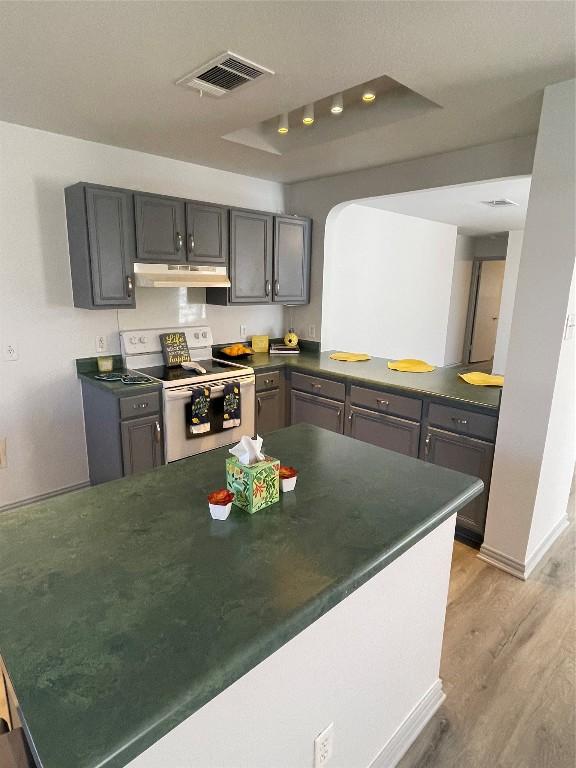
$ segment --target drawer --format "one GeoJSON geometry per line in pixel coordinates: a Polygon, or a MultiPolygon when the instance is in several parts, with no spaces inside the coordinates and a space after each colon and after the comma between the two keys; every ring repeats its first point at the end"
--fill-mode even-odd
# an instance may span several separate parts
{"type": "Polygon", "coordinates": [[[124,397],[120,399],[120,415],[121,419],[125,419],[157,412],[160,410],[160,397],[158,391],[131,397],[124,397]]]}
{"type": "Polygon", "coordinates": [[[350,402],[354,405],[359,405],[385,414],[398,416],[417,421],[421,419],[422,404],[421,400],[406,397],[362,387],[351,386],[350,402]]]}
{"type": "Polygon", "coordinates": [[[256,374],[255,378],[256,384],[256,390],[257,392],[269,389],[279,388],[282,379],[280,371],[273,371],[264,373],[256,374]]]}
{"type": "Polygon", "coordinates": [[[322,378],[307,375],[294,372],[291,379],[292,387],[301,391],[341,401],[345,401],[345,384],[322,378]]]}
{"type": "Polygon", "coordinates": [[[471,435],[491,441],[495,441],[498,421],[497,417],[457,408],[431,403],[429,409],[428,424],[440,427],[448,431],[471,435]]]}

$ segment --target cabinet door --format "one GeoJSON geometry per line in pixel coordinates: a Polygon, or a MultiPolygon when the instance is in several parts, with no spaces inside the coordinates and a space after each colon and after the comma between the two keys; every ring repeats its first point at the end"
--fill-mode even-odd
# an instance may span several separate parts
{"type": "Polygon", "coordinates": [[[269,432],[282,428],[284,425],[284,406],[280,389],[274,389],[256,393],[256,413],[257,433],[263,435],[269,432]]]}
{"type": "Polygon", "coordinates": [[[418,452],[420,429],[420,424],[396,417],[389,416],[362,409],[351,407],[348,414],[346,433],[354,438],[413,457],[418,457],[418,452]]]}
{"type": "Polygon", "coordinates": [[[228,210],[219,206],[205,205],[198,203],[186,203],[186,214],[187,238],[186,244],[187,262],[201,265],[226,265],[228,254],[228,210]]]}
{"type": "Polygon", "coordinates": [[[230,303],[253,304],[271,302],[273,223],[273,216],[261,213],[232,210],[230,214],[230,278],[231,282],[230,303]]]}
{"type": "Polygon", "coordinates": [[[291,424],[306,423],[311,424],[339,433],[343,433],[343,404],[326,398],[316,396],[293,390],[291,391],[291,424]]]}
{"type": "Polygon", "coordinates": [[[482,479],[485,485],[484,492],[459,511],[457,515],[457,527],[465,530],[470,537],[478,541],[483,539],[489,490],[494,452],[494,445],[480,440],[428,427],[424,447],[424,458],[432,463],[471,475],[482,479]]]}
{"type": "Polygon", "coordinates": [[[96,187],[85,187],[92,291],[92,298],[95,306],[116,307],[135,307],[134,288],[133,263],[135,253],[130,194],[123,191],[96,187]]]}
{"type": "Polygon", "coordinates": [[[129,475],[147,471],[162,465],[162,436],[160,416],[156,415],[121,422],[121,428],[124,475],[129,475]]]}
{"type": "Polygon", "coordinates": [[[137,255],[137,260],[155,263],[177,263],[186,261],[185,236],[185,204],[182,200],[166,197],[143,194],[135,194],[135,204],[137,255]]]}
{"type": "Polygon", "coordinates": [[[305,304],[309,302],[310,244],[311,223],[309,219],[286,216],[287,217],[276,216],[274,230],[274,272],[273,301],[278,303],[305,304]]]}

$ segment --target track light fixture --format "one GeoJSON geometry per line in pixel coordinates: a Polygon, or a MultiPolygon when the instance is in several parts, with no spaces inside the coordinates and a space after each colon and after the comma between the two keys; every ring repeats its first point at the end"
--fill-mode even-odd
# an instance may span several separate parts
{"type": "Polygon", "coordinates": [[[332,114],[339,114],[343,112],[343,95],[344,94],[340,93],[333,96],[331,110],[330,110],[332,114]]]}
{"type": "Polygon", "coordinates": [[[303,117],[302,121],[304,125],[308,126],[313,124],[315,119],[314,116],[314,104],[308,104],[304,109],[303,117]]]}
{"type": "Polygon", "coordinates": [[[280,116],[277,130],[279,134],[284,134],[288,133],[289,129],[288,113],[284,113],[280,116]]]}
{"type": "Polygon", "coordinates": [[[376,95],[374,91],[368,89],[368,90],[364,91],[363,95],[362,96],[362,101],[366,103],[371,103],[375,101],[376,95]]]}

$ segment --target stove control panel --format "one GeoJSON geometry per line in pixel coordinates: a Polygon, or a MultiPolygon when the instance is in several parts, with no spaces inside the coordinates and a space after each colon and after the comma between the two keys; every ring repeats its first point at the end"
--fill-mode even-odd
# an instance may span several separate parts
{"type": "Polygon", "coordinates": [[[209,326],[196,326],[194,327],[162,328],[158,329],[134,330],[121,332],[122,350],[125,356],[129,355],[148,354],[160,352],[161,347],[159,338],[160,334],[178,331],[185,333],[188,345],[192,353],[195,349],[211,348],[213,343],[213,336],[209,326]]]}

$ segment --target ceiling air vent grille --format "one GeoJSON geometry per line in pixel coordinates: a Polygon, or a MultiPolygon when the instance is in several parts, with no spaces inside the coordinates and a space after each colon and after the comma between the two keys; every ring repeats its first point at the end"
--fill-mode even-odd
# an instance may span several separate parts
{"type": "Polygon", "coordinates": [[[482,201],[484,204],[495,208],[511,206],[516,206],[519,204],[509,199],[503,198],[501,199],[497,199],[482,201]]]}
{"type": "Polygon", "coordinates": [[[229,51],[227,51],[177,81],[177,85],[195,89],[214,96],[221,96],[236,90],[251,83],[264,76],[274,75],[274,71],[257,64],[229,51]]]}

